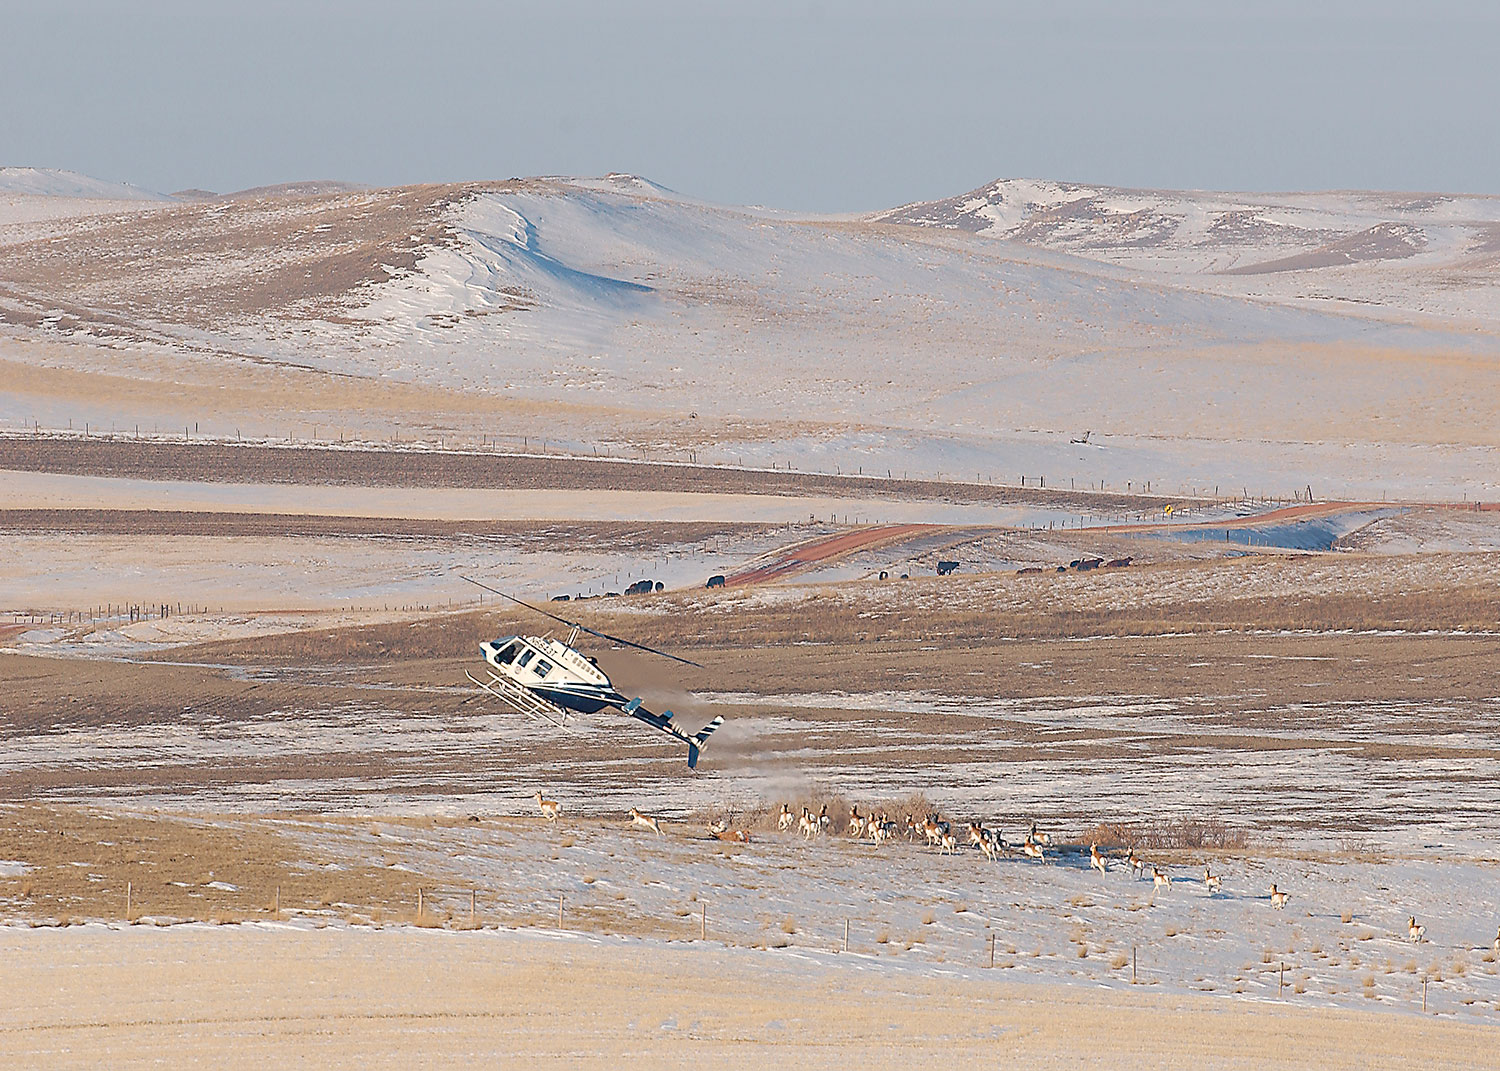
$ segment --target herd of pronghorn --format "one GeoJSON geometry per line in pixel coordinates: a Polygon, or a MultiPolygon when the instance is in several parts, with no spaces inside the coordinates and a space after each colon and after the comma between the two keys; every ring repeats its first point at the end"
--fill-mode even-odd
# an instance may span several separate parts
{"type": "MultiPolygon", "coordinates": [[[[862,815],[857,806],[852,808],[844,831],[849,838],[878,845],[903,837],[914,844],[920,836],[927,845],[947,854],[957,854],[961,848],[980,851],[992,863],[1014,853],[1045,864],[1051,844],[1049,835],[1040,831],[1034,822],[1019,844],[1008,843],[997,831],[975,821],[968,822],[963,843],[951,823],[931,814],[920,821],[910,813],[900,822],[881,812],[862,815]]],[[[1107,854],[1091,844],[1089,866],[1105,876],[1116,862],[1128,869],[1135,879],[1151,878],[1153,900],[1157,891],[1171,891],[1173,878],[1166,872],[1143,861],[1132,847],[1124,856],[1107,854]]],[[[784,802],[776,818],[777,831],[788,834],[794,829],[805,841],[835,832],[826,803],[816,814],[805,806],[797,814],[784,802]]],[[[706,828],[712,839],[747,845],[751,840],[750,832],[721,817],[706,828]]],[[[628,813],[632,825],[664,836],[660,819],[632,807],[628,813]]],[[[561,804],[537,792],[534,797],[542,817],[554,823],[561,815],[561,804]]],[[[1222,892],[1222,880],[1205,864],[1201,882],[1211,898],[1222,892]]],[[[1268,900],[1273,908],[1284,909],[1292,896],[1271,883],[1268,900]]],[[[1425,941],[1425,927],[1412,915],[1408,921],[1408,937],[1414,942],[1425,941]]],[[[1500,953],[1500,932],[1496,932],[1495,950],[1500,953]]]]}

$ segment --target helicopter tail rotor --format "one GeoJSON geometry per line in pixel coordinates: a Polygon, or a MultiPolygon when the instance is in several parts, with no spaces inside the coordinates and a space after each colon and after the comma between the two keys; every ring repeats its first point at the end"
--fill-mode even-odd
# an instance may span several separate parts
{"type": "Polygon", "coordinates": [[[688,765],[690,769],[695,769],[702,750],[706,745],[709,736],[724,723],[723,716],[716,716],[698,732],[692,735],[688,744],[688,765]]]}

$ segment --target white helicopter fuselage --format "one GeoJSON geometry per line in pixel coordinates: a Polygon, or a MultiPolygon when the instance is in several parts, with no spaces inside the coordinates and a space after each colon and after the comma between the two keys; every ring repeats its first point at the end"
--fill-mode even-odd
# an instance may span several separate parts
{"type": "Polygon", "coordinates": [[[560,707],[588,714],[611,706],[624,707],[627,698],[615,689],[609,678],[594,661],[556,638],[513,635],[480,644],[486,660],[494,672],[560,707]]]}

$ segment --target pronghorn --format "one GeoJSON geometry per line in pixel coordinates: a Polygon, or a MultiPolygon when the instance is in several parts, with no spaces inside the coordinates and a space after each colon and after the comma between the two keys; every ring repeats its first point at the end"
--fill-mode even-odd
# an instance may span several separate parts
{"type": "Polygon", "coordinates": [[[944,853],[953,854],[957,852],[958,848],[958,844],[957,837],[950,832],[943,832],[940,839],[941,849],[944,853]]]}
{"type": "Polygon", "coordinates": [[[892,839],[897,835],[898,826],[895,821],[883,820],[875,824],[871,832],[871,838],[877,846],[886,840],[892,839]]]}
{"type": "Polygon", "coordinates": [[[1206,864],[1204,871],[1203,882],[1211,896],[1220,892],[1222,883],[1220,877],[1212,874],[1210,868],[1206,864]]]}
{"type": "Polygon", "coordinates": [[[778,817],[778,830],[781,832],[786,832],[795,820],[788,804],[784,803],[778,817]]]}
{"type": "Polygon", "coordinates": [[[970,821],[967,825],[967,829],[969,846],[975,848],[981,848],[987,837],[987,832],[980,822],[970,821]]]}
{"type": "Polygon", "coordinates": [[[1047,834],[1038,832],[1037,823],[1033,820],[1029,834],[1030,839],[1039,845],[1046,846],[1050,843],[1050,839],[1047,834]]]}
{"type": "Polygon", "coordinates": [[[1138,878],[1143,875],[1145,863],[1136,854],[1134,849],[1131,848],[1127,857],[1126,862],[1130,869],[1133,876],[1138,878]]]}
{"type": "Polygon", "coordinates": [[[804,838],[809,840],[818,834],[817,818],[808,809],[804,807],[798,823],[799,831],[804,838]]]}
{"type": "Polygon", "coordinates": [[[1003,844],[998,835],[987,829],[983,831],[980,847],[988,859],[993,862],[998,861],[1000,852],[1003,844]]]}
{"type": "Polygon", "coordinates": [[[1172,882],[1170,875],[1153,866],[1153,894],[1155,890],[1165,889],[1170,892],[1172,882]]]}
{"type": "Polygon", "coordinates": [[[1500,929],[1497,929],[1497,935],[1493,945],[1493,949],[1496,953],[1500,953],[1500,929]]]}
{"type": "Polygon", "coordinates": [[[857,806],[851,808],[850,816],[848,820],[846,833],[851,836],[862,836],[865,825],[865,818],[859,812],[857,806]]]}
{"type": "Polygon", "coordinates": [[[559,803],[555,800],[543,798],[543,794],[539,791],[534,794],[534,798],[542,816],[550,822],[555,822],[560,814],[561,808],[559,803]]]}
{"type": "Polygon", "coordinates": [[[1034,840],[1028,835],[1023,842],[1022,847],[1023,852],[1027,857],[1043,861],[1045,861],[1045,851],[1041,844],[1034,840]]]}
{"type": "Polygon", "coordinates": [[[1096,844],[1091,845],[1090,862],[1090,867],[1100,872],[1102,876],[1107,874],[1108,866],[1108,862],[1105,856],[1100,853],[1096,844]]]}
{"type": "Polygon", "coordinates": [[[1279,890],[1274,882],[1270,888],[1270,900],[1273,908],[1284,909],[1290,898],[1290,894],[1279,890]]]}
{"type": "Polygon", "coordinates": [[[725,842],[745,844],[750,843],[751,837],[746,830],[710,827],[710,832],[714,839],[725,842]]]}
{"type": "Polygon", "coordinates": [[[642,813],[636,808],[632,807],[629,812],[633,825],[642,827],[652,831],[659,835],[663,835],[659,819],[642,813]]]}
{"type": "Polygon", "coordinates": [[[1425,930],[1425,926],[1418,924],[1414,916],[1409,917],[1408,928],[1408,933],[1411,940],[1419,943],[1424,940],[1425,930]]]}
{"type": "Polygon", "coordinates": [[[819,833],[825,833],[831,828],[832,820],[828,813],[827,803],[821,806],[820,811],[817,817],[817,828],[819,833]]]}
{"type": "Polygon", "coordinates": [[[919,827],[914,816],[909,813],[905,817],[905,832],[909,842],[914,842],[914,838],[919,827]]]}

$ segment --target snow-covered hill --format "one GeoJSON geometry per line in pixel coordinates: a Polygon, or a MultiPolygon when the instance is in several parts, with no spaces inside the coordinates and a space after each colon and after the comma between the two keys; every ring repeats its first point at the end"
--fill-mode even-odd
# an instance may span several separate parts
{"type": "Polygon", "coordinates": [[[127,184],[96,179],[73,171],[25,167],[0,167],[0,192],[36,196],[129,201],[166,201],[172,199],[167,196],[127,184]]]}
{"type": "MultiPolygon", "coordinates": [[[[160,204],[14,226],[0,233],[0,313],[11,323],[0,347],[105,347],[122,374],[137,347],[199,365],[230,359],[315,375],[319,391],[401,383],[427,392],[414,419],[448,438],[494,434],[497,411],[511,430],[582,448],[784,465],[1138,485],[1366,494],[1401,488],[1481,493],[1500,477],[1500,302],[1482,232],[1492,198],[1381,199],[1383,195],[1296,195],[1252,203],[1240,195],[1171,195],[1034,183],[862,220],[707,204],[630,175],[367,190],[296,186],[280,195],[160,204]]],[[[380,436],[414,421],[387,408],[327,400],[303,426],[366,423],[380,436]]],[[[32,420],[59,407],[54,395],[0,398],[0,420],[32,420]]],[[[224,424],[286,427],[282,415],[245,402],[224,424]]],[[[100,420],[117,413],[98,391],[88,401],[100,420]]],[[[297,412],[307,393],[294,390],[277,403],[297,412]]]]}
{"type": "Polygon", "coordinates": [[[1146,190],[1023,179],[1005,179],[952,198],[904,206],[872,217],[882,221],[965,232],[1067,252],[1164,275],[1206,290],[1295,303],[1338,302],[1368,314],[1399,317],[1416,314],[1500,323],[1500,197],[1419,193],[1333,192],[1265,194],[1146,190]]]}

